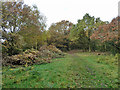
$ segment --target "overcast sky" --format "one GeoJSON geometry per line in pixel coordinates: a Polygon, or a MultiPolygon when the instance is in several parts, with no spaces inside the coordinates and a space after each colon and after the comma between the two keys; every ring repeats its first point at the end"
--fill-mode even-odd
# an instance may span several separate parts
{"type": "Polygon", "coordinates": [[[62,20],[68,20],[75,24],[75,22],[76,24],[78,19],[82,19],[82,17],[86,14],[84,13],[88,13],[92,16],[95,16],[96,18],[98,17],[102,18],[100,19],[104,21],[108,21],[110,22],[113,18],[118,16],[118,4],[119,0],[24,0],[24,3],[28,5],[31,5],[36,4],[38,8],[40,11],[41,12],[47,17],[47,22],[46,22],[48,27],[53,23],[55,23],[62,20]]]}

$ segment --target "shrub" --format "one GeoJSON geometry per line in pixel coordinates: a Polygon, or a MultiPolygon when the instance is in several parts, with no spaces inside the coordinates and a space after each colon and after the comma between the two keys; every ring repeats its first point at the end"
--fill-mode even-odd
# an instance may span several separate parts
{"type": "Polygon", "coordinates": [[[118,65],[118,58],[119,54],[115,56],[99,56],[99,58],[97,60],[98,63],[103,63],[113,65],[118,65]]]}
{"type": "Polygon", "coordinates": [[[20,54],[16,55],[8,56],[4,56],[3,59],[3,65],[11,65],[9,66],[18,65],[23,65],[27,67],[29,65],[37,64],[50,63],[52,58],[63,57],[64,55],[65,54],[54,46],[42,46],[39,51],[34,49],[29,49],[20,54]]]}
{"type": "Polygon", "coordinates": [[[43,53],[44,56],[47,56],[52,58],[63,57],[65,55],[62,51],[55,47],[56,46],[51,45],[47,46],[45,45],[43,46],[38,50],[43,53]]]}
{"type": "Polygon", "coordinates": [[[44,61],[40,59],[39,58],[39,51],[35,50],[28,50],[26,51],[21,54],[15,55],[4,57],[3,58],[3,65],[23,65],[27,67],[29,65],[35,64],[39,63],[40,65],[40,61],[42,63],[46,62],[45,63],[49,62],[48,63],[51,61],[44,61]]]}
{"type": "Polygon", "coordinates": [[[21,53],[22,51],[23,46],[24,48],[25,43],[23,37],[16,33],[9,33],[8,36],[9,36],[2,44],[2,49],[3,47],[2,53],[5,54],[9,55],[9,56],[21,53]]]}

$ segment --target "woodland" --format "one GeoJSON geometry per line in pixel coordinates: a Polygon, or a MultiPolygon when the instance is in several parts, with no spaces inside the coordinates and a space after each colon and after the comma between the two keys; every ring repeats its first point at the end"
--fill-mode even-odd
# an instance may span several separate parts
{"type": "Polygon", "coordinates": [[[108,22],[109,21],[103,21],[98,17],[92,16],[88,13],[85,14],[82,19],[78,19],[76,24],[74,24],[70,21],[66,20],[62,20],[52,24],[47,30],[47,25],[46,23],[47,17],[42,14],[36,5],[30,6],[27,5],[22,2],[2,2],[2,23],[0,27],[0,31],[2,36],[0,43],[2,54],[2,69],[3,67],[2,76],[2,87],[5,88],[30,88],[28,87],[35,88],[118,88],[119,83],[118,78],[118,62],[120,59],[120,32],[119,28],[120,22],[120,16],[113,17],[112,21],[108,22]]]}

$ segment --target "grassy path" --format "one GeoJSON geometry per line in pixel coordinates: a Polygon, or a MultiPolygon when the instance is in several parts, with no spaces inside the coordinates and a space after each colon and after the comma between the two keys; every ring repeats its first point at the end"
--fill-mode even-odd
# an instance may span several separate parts
{"type": "Polygon", "coordinates": [[[97,63],[96,60],[98,57],[98,56],[88,53],[73,53],[75,54],[70,54],[68,55],[64,58],[53,59],[53,62],[48,64],[39,65],[35,65],[25,68],[17,68],[12,70],[10,69],[3,69],[3,87],[10,88],[30,88],[28,87],[35,88],[82,88],[105,88],[117,88],[118,80],[117,74],[118,68],[111,65],[104,64],[100,63],[97,63]]]}

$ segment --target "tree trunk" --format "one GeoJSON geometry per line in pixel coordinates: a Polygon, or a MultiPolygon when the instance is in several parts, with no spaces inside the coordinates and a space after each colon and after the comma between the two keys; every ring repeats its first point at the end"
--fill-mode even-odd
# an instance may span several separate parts
{"type": "Polygon", "coordinates": [[[36,51],[37,49],[37,39],[36,41],[36,51]]]}
{"type": "Polygon", "coordinates": [[[91,52],[91,41],[89,37],[89,52],[91,52]]]}
{"type": "Polygon", "coordinates": [[[91,48],[89,43],[89,52],[91,52],[91,48]]]}
{"type": "Polygon", "coordinates": [[[106,51],[106,43],[105,45],[105,53],[106,51]]]}

